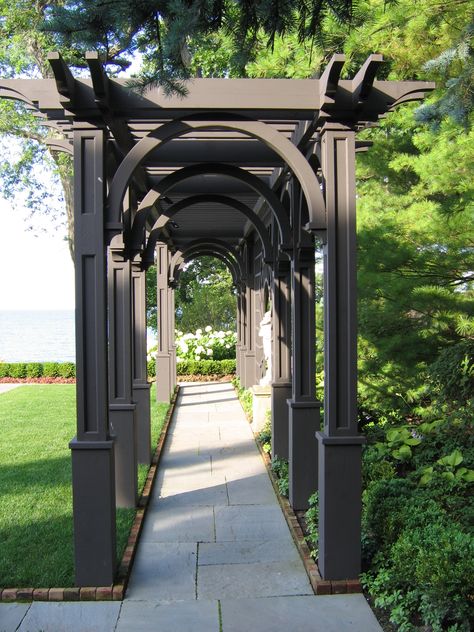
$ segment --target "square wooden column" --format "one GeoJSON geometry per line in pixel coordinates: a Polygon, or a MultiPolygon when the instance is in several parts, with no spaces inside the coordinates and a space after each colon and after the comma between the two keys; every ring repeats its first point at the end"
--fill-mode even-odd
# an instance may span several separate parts
{"type": "Polygon", "coordinates": [[[77,435],[70,443],[72,455],[75,579],[77,586],[109,585],[113,583],[116,565],[114,442],[109,430],[107,342],[107,299],[106,243],[104,227],[105,192],[105,149],[106,139],[104,130],[84,125],[74,128],[74,228],[75,250],[76,336],[76,361],[77,435]]]}
{"type": "Polygon", "coordinates": [[[255,305],[255,284],[254,273],[253,244],[248,241],[245,253],[245,259],[247,275],[247,279],[245,287],[245,299],[244,303],[245,307],[244,316],[244,350],[242,356],[242,361],[243,365],[242,370],[242,383],[245,388],[249,388],[255,385],[257,380],[256,377],[257,373],[255,348],[256,340],[255,305]]]}
{"type": "Polygon", "coordinates": [[[157,274],[157,312],[158,346],[156,358],[156,397],[159,402],[169,402],[173,388],[172,385],[172,359],[170,353],[170,308],[169,306],[170,296],[168,284],[168,267],[169,259],[168,246],[164,243],[158,242],[156,246],[157,274]]]}
{"type": "Polygon", "coordinates": [[[316,400],[315,389],[315,289],[314,285],[315,269],[315,250],[313,241],[310,237],[308,245],[296,247],[291,265],[292,354],[292,398],[288,400],[289,412],[289,501],[294,510],[305,510],[309,507],[308,499],[317,489],[318,465],[318,448],[315,436],[320,427],[320,403],[316,400]]]}
{"type": "Polygon", "coordinates": [[[324,247],[325,375],[324,431],[317,433],[319,448],[319,568],[324,579],[333,580],[359,577],[360,569],[361,468],[361,447],[363,440],[357,429],[357,339],[356,242],[355,151],[355,132],[338,124],[326,124],[322,131],[321,150],[327,213],[327,240],[324,247]]]}
{"type": "Polygon", "coordinates": [[[133,384],[132,388],[133,400],[136,404],[137,446],[137,459],[139,463],[149,464],[152,458],[151,435],[150,390],[150,385],[147,379],[147,348],[146,315],[146,273],[141,266],[141,262],[137,259],[132,262],[132,305],[133,355],[133,384]]]}
{"type": "Polygon", "coordinates": [[[244,360],[246,348],[246,279],[241,279],[237,286],[237,334],[238,338],[236,348],[236,353],[237,375],[242,385],[245,383],[245,362],[244,360]]]}
{"type": "Polygon", "coordinates": [[[137,438],[135,414],[136,406],[132,399],[132,305],[131,262],[125,255],[121,236],[116,236],[113,241],[108,253],[108,306],[109,328],[109,418],[111,433],[115,438],[115,473],[117,506],[129,508],[135,507],[138,499],[137,482],[137,456],[136,452],[137,438]]]}
{"type": "Polygon", "coordinates": [[[168,303],[169,315],[168,319],[169,325],[169,352],[171,361],[170,364],[170,372],[171,370],[170,378],[171,392],[173,392],[177,384],[177,359],[175,339],[175,290],[174,285],[169,284],[168,289],[169,294],[168,297],[168,303]]]}
{"type": "Polygon", "coordinates": [[[289,452],[289,413],[287,400],[291,399],[292,391],[291,364],[291,295],[290,262],[285,260],[277,261],[273,275],[272,294],[272,373],[271,396],[272,428],[272,458],[277,458],[288,460],[289,452]]]}

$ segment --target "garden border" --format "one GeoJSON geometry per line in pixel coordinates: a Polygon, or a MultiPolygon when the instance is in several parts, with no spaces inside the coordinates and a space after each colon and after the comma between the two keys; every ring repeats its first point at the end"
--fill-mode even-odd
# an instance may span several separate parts
{"type": "Polygon", "coordinates": [[[170,401],[170,405],[166,414],[164,424],[151,463],[142,493],[138,502],[136,514],[131,528],[126,547],[117,571],[117,580],[113,585],[92,587],[40,588],[0,588],[0,602],[17,602],[40,601],[60,602],[65,601],[122,601],[125,595],[147,507],[151,496],[156,474],[179,392],[179,385],[177,385],[170,401]]]}
{"type": "MultiPolygon", "coordinates": [[[[271,460],[268,454],[263,449],[252,429],[253,436],[256,444],[264,463],[272,485],[288,526],[303,563],[311,585],[315,595],[347,594],[362,593],[362,587],[359,579],[337,580],[323,580],[319,572],[318,566],[311,555],[300,520],[293,510],[287,498],[283,497],[279,492],[277,479],[271,465],[271,460]]],[[[242,405],[236,385],[232,383],[240,404],[242,405]]],[[[243,411],[250,425],[251,421],[242,406],[243,411]]]]}

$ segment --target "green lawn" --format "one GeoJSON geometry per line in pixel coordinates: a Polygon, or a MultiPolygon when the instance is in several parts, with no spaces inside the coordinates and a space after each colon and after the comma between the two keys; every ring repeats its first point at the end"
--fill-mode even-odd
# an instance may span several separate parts
{"type": "MultiPolygon", "coordinates": [[[[73,558],[71,468],[68,443],[75,434],[75,385],[37,385],[21,387],[0,395],[0,587],[27,587],[72,586],[74,582],[73,558]]],[[[135,510],[118,509],[117,514],[117,550],[119,559],[125,545],[135,510]]],[[[152,445],[156,445],[168,406],[155,403],[152,390],[152,445]]],[[[143,485],[147,468],[140,465],[139,479],[143,485]]]]}

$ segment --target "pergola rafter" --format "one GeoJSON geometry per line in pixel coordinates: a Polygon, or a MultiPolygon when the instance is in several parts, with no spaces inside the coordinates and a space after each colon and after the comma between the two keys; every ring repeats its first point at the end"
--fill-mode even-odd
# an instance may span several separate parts
{"type": "Polygon", "coordinates": [[[240,381],[248,388],[261,379],[264,361],[257,339],[258,326],[271,296],[272,322],[272,454],[289,461],[289,499],[294,509],[305,509],[310,494],[319,489],[319,568],[324,579],[354,579],[360,572],[360,461],[362,439],[357,429],[356,398],[357,375],[355,173],[355,154],[371,145],[355,138],[358,131],[374,124],[399,104],[423,98],[434,84],[415,81],[378,81],[375,77],[383,57],[372,54],[352,79],[340,79],[345,57],[335,54],[319,79],[298,80],[198,79],[189,82],[186,97],[167,96],[159,88],[137,95],[128,89],[125,81],[108,78],[95,52],[86,54],[91,79],[75,78],[58,53],[49,55],[54,80],[0,79],[0,97],[20,100],[63,135],[48,142],[54,151],[73,151],[75,187],[77,434],[72,443],[76,576],[77,585],[111,585],[115,570],[115,506],[136,504],[136,462],[150,462],[149,386],[146,379],[145,271],[155,259],[157,267],[158,333],[157,374],[159,400],[168,400],[176,382],[176,357],[174,343],[174,290],[182,266],[192,258],[210,254],[227,263],[237,290],[237,364],[240,381]],[[319,240],[324,250],[325,366],[324,426],[321,430],[320,407],[315,391],[314,241],[319,240]]]}

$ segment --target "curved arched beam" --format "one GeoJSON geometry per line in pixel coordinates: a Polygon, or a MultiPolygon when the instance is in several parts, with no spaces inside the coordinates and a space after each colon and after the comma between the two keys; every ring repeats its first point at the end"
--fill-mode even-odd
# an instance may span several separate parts
{"type": "Polygon", "coordinates": [[[174,254],[170,263],[170,268],[172,263],[176,261],[181,257],[185,258],[188,254],[197,250],[208,250],[208,254],[213,255],[215,252],[220,254],[227,258],[235,267],[238,277],[243,277],[245,269],[243,260],[234,248],[225,242],[220,240],[203,238],[191,242],[178,251],[174,254]]]}
{"type": "Polygon", "coordinates": [[[140,140],[128,153],[117,170],[111,184],[108,207],[109,211],[108,222],[112,230],[120,223],[122,204],[126,189],[134,172],[149,154],[162,144],[179,137],[193,130],[206,130],[224,129],[237,131],[262,141],[282,158],[299,181],[307,199],[310,219],[310,229],[320,229],[325,228],[325,204],[319,183],[314,172],[304,156],[292,142],[272,127],[260,121],[239,120],[207,121],[189,119],[177,120],[165,124],[154,130],[140,140]]]}
{"type": "Polygon", "coordinates": [[[175,269],[177,262],[185,260],[189,257],[197,253],[201,255],[205,254],[211,256],[216,256],[226,262],[237,282],[243,275],[243,262],[239,256],[228,244],[222,243],[217,240],[208,241],[202,240],[197,240],[177,251],[173,256],[170,262],[169,271],[169,277],[171,278],[170,271],[175,269]]]}
{"type": "Polygon", "coordinates": [[[212,194],[205,194],[188,197],[172,205],[158,217],[149,235],[143,258],[145,260],[153,258],[154,250],[162,229],[169,221],[173,217],[182,210],[193,205],[204,203],[212,203],[221,204],[235,209],[249,219],[253,225],[262,242],[265,262],[271,264],[273,263],[272,246],[268,233],[264,224],[257,214],[244,204],[239,201],[227,196],[212,194]]]}
{"type": "Polygon", "coordinates": [[[266,199],[274,215],[279,228],[282,250],[289,250],[291,246],[291,229],[288,215],[278,196],[258,177],[245,170],[235,166],[218,163],[201,163],[183,168],[168,175],[162,179],[160,183],[150,190],[140,204],[134,217],[132,230],[131,241],[128,245],[130,250],[139,250],[141,246],[148,216],[154,207],[158,204],[159,198],[165,194],[169,189],[186,179],[210,173],[223,175],[240,180],[266,199]]]}
{"type": "Polygon", "coordinates": [[[189,252],[196,248],[204,247],[209,248],[211,252],[214,250],[223,254],[227,257],[229,257],[235,261],[240,276],[244,276],[245,272],[245,268],[244,261],[236,249],[226,242],[222,240],[213,238],[199,238],[189,243],[180,250],[184,257],[189,252]]]}
{"type": "Polygon", "coordinates": [[[179,257],[172,269],[170,265],[170,280],[177,282],[184,266],[187,262],[202,256],[211,256],[217,258],[225,264],[229,271],[232,277],[233,284],[237,285],[239,281],[239,273],[235,261],[227,257],[223,254],[210,249],[210,247],[203,247],[192,251],[185,256],[179,257]]]}

